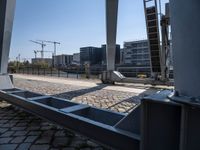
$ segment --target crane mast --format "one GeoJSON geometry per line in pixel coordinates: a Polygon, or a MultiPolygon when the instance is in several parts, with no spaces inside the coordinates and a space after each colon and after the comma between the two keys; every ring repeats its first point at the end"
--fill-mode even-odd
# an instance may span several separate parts
{"type": "Polygon", "coordinates": [[[54,67],[54,62],[57,50],[57,45],[60,45],[62,43],[55,41],[50,41],[44,40],[40,40],[40,41],[53,44],[54,46],[54,52],[52,58],[52,63],[54,67]]]}
{"type": "Polygon", "coordinates": [[[43,41],[41,42],[30,40],[30,42],[34,42],[33,43],[41,45],[41,49],[42,48],[40,52],[41,52],[41,57],[43,60],[44,56],[44,48],[46,45],[46,43],[45,45],[43,41]]]}
{"type": "Polygon", "coordinates": [[[52,55],[56,56],[57,49],[57,45],[60,45],[61,43],[57,41],[52,41],[42,40],[38,40],[45,43],[50,43],[54,45],[54,54],[52,55]]]}

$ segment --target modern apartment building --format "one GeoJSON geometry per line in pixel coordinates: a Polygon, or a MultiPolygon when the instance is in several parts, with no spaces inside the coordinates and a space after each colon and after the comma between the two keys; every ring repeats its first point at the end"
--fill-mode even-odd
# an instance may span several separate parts
{"type": "Polygon", "coordinates": [[[122,60],[123,67],[118,68],[119,71],[124,72],[132,72],[136,74],[143,74],[150,75],[151,71],[150,58],[150,53],[148,45],[148,41],[146,40],[138,40],[140,41],[136,41],[124,42],[124,48],[122,52],[123,56],[122,57],[121,56],[122,60]]]}

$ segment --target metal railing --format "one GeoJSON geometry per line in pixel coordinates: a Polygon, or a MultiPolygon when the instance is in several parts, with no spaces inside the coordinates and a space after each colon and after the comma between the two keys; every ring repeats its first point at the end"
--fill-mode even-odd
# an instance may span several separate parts
{"type": "MultiPolygon", "coordinates": [[[[12,69],[10,66],[8,69],[8,72],[14,74],[14,73],[21,74],[25,74],[43,76],[61,77],[68,78],[85,79],[100,79],[103,70],[99,69],[94,69],[94,68],[89,71],[85,71],[84,69],[75,69],[51,68],[33,67],[23,67],[16,69],[12,69]]],[[[119,70],[125,77],[136,78],[134,77],[141,78],[148,78],[152,75],[151,74],[150,72],[132,71],[125,71],[119,70]]],[[[173,78],[173,73],[171,73],[170,78],[173,78]]]]}
{"type": "Polygon", "coordinates": [[[49,76],[71,78],[76,78],[78,79],[83,78],[94,79],[98,79],[102,71],[93,71],[87,72],[83,70],[79,69],[68,69],[54,68],[50,68],[32,67],[23,67],[13,70],[12,68],[8,68],[8,72],[14,74],[14,73],[21,74],[37,75],[40,76],[49,76]]]}

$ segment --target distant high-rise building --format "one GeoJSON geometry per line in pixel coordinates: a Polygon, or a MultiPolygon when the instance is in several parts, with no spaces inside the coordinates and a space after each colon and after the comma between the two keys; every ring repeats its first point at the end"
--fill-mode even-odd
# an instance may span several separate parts
{"type": "Polygon", "coordinates": [[[83,65],[87,63],[89,63],[91,65],[97,64],[101,64],[102,56],[102,49],[97,47],[83,47],[81,48],[80,49],[80,61],[81,65],[83,65]]]}
{"type": "Polygon", "coordinates": [[[53,56],[54,62],[54,66],[57,67],[65,67],[72,64],[73,56],[74,55],[66,55],[62,54],[64,55],[59,55],[53,56]]]}

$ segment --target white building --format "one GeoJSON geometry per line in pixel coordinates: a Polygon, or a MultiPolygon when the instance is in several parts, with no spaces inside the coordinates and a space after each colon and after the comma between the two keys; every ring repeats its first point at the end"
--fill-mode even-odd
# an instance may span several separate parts
{"type": "Polygon", "coordinates": [[[73,59],[72,64],[80,65],[80,53],[74,53],[73,55],[73,59]]]}
{"type": "Polygon", "coordinates": [[[74,55],[66,55],[62,54],[62,55],[53,56],[54,66],[57,67],[64,67],[68,66],[72,64],[73,56],[74,55]]]}
{"type": "Polygon", "coordinates": [[[134,41],[128,42],[124,42],[123,59],[123,64],[130,64],[134,66],[150,66],[150,53],[148,45],[148,41],[146,40],[141,40],[139,41],[134,41]]]}
{"type": "Polygon", "coordinates": [[[145,74],[150,75],[151,70],[150,57],[150,53],[149,49],[148,42],[147,40],[138,40],[140,41],[136,41],[124,42],[124,48],[121,53],[122,54],[121,59],[122,64],[121,62],[122,67],[119,67],[118,70],[122,72],[132,72],[136,74],[142,73],[145,74]]]}

